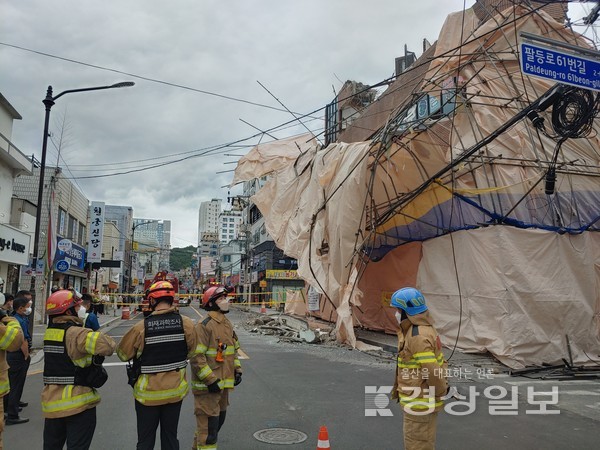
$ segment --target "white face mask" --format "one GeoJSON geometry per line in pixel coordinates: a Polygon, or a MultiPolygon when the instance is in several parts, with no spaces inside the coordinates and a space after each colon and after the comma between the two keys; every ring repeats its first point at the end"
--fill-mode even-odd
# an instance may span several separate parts
{"type": "Polygon", "coordinates": [[[78,317],[82,319],[85,319],[86,312],[86,308],[83,306],[81,306],[78,311],[78,317]]]}
{"type": "Polygon", "coordinates": [[[25,315],[30,315],[32,312],[32,308],[30,307],[28,307],[24,312],[25,315]]]}
{"type": "Polygon", "coordinates": [[[222,312],[228,312],[229,310],[229,302],[228,298],[224,297],[216,301],[216,303],[219,308],[222,312]]]}
{"type": "Polygon", "coordinates": [[[398,311],[396,311],[395,314],[396,319],[399,324],[401,323],[402,319],[402,314],[398,311]]]}

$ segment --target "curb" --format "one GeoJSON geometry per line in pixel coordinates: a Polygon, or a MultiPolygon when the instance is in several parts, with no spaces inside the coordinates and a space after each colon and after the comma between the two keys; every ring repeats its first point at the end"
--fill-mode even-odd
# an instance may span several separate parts
{"type": "Polygon", "coordinates": [[[372,339],[364,338],[357,334],[356,336],[357,340],[359,340],[367,344],[368,344],[380,347],[385,351],[394,354],[398,352],[398,350],[395,346],[380,342],[377,341],[372,339]]]}

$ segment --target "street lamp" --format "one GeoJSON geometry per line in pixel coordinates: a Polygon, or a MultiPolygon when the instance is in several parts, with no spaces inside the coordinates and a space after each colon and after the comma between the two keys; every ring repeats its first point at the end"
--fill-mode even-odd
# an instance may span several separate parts
{"type": "MultiPolygon", "coordinates": [[[[34,240],[32,274],[30,290],[34,298],[32,305],[32,312],[31,316],[34,317],[35,306],[37,302],[35,300],[35,294],[36,274],[38,257],[40,233],[40,227],[43,197],[44,180],[48,138],[49,132],[49,122],[51,109],[57,99],[66,94],[88,91],[128,87],[134,86],[135,82],[120,82],[113,85],[66,90],[53,97],[53,86],[48,86],[46,97],[42,102],[45,106],[45,116],[39,181],[34,240]]],[[[33,326],[33,319],[30,323],[31,330],[33,326]]],[[[48,255],[50,261],[52,255],[48,255]]]]}
{"type": "Polygon", "coordinates": [[[132,230],[131,243],[130,262],[129,285],[128,292],[131,293],[132,286],[133,272],[133,250],[134,245],[135,231],[139,226],[146,225],[151,223],[155,223],[158,221],[156,220],[152,220],[144,222],[134,224],[133,223],[132,230]]]}

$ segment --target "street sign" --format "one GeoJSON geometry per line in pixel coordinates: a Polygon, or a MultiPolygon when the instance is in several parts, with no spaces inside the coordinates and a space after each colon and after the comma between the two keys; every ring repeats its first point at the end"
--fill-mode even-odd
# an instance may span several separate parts
{"type": "Polygon", "coordinates": [[[56,270],[59,272],[65,272],[70,269],[70,264],[66,261],[65,260],[61,260],[56,263],[56,270]]]}
{"type": "Polygon", "coordinates": [[[587,49],[581,49],[586,56],[578,53],[572,45],[567,50],[546,44],[524,40],[521,44],[521,70],[524,74],[582,88],[600,91],[600,58],[592,59],[593,52],[587,49]]]}

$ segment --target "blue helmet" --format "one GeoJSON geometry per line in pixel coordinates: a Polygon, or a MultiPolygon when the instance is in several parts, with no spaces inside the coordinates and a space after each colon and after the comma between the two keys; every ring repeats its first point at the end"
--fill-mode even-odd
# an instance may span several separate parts
{"type": "Polygon", "coordinates": [[[407,315],[412,316],[428,310],[423,294],[418,289],[407,287],[399,290],[394,293],[391,298],[391,306],[394,307],[399,308],[405,311],[407,315]]]}

